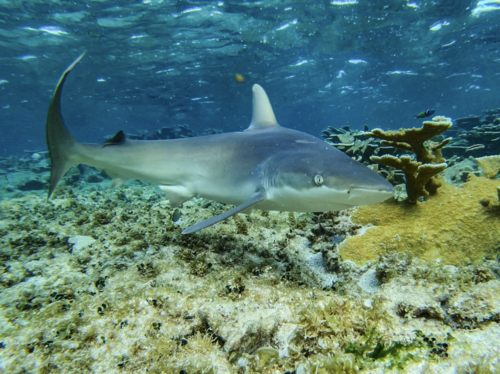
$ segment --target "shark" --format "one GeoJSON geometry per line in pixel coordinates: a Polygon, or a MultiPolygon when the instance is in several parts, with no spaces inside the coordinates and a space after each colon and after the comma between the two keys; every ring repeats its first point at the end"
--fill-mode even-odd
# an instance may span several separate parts
{"type": "Polygon", "coordinates": [[[193,197],[200,197],[236,206],[222,213],[183,229],[182,234],[190,234],[213,225],[238,213],[250,213],[253,209],[300,212],[321,212],[342,210],[356,206],[381,203],[393,196],[393,186],[380,175],[317,137],[279,125],[268,97],[263,88],[257,84],[252,86],[253,100],[252,121],[245,131],[169,140],[131,140],[121,130],[103,144],[87,144],[78,142],[66,127],[62,114],[61,101],[63,86],[68,75],[84,56],[84,51],[63,73],[54,91],[48,111],[46,125],[46,138],[51,164],[51,170],[47,200],[51,198],[58,183],[73,165],[84,164],[104,170],[112,179],[111,187],[118,187],[128,180],[137,179],[157,184],[169,199],[171,207],[178,207],[193,197]]]}

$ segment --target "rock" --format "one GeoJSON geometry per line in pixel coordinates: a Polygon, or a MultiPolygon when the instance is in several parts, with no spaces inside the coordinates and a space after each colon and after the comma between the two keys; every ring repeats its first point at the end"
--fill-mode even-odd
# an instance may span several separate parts
{"type": "Polygon", "coordinates": [[[8,183],[8,187],[13,189],[17,189],[22,191],[26,191],[41,190],[47,188],[47,184],[43,179],[42,181],[41,175],[37,175],[29,171],[20,171],[6,174],[6,178],[8,183]]]}

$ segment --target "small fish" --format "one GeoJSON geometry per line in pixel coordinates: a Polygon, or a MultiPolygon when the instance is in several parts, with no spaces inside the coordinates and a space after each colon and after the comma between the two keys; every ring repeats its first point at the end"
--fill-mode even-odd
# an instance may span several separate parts
{"type": "Polygon", "coordinates": [[[182,214],[181,210],[177,208],[176,208],[173,213],[172,216],[172,221],[175,222],[176,222],[181,218],[182,214]]]}
{"type": "Polygon", "coordinates": [[[238,74],[233,75],[235,76],[235,79],[236,81],[241,83],[244,82],[245,78],[242,76],[244,75],[238,74]]]}
{"type": "Polygon", "coordinates": [[[433,109],[429,109],[427,110],[422,112],[415,116],[416,119],[420,118],[424,118],[429,117],[435,113],[435,110],[433,109]]]}

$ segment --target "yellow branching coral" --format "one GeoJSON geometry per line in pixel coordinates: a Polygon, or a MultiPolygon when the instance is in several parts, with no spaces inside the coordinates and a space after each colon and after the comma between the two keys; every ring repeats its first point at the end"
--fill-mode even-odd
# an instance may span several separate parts
{"type": "Polygon", "coordinates": [[[424,121],[422,128],[402,129],[395,131],[384,131],[380,129],[375,129],[365,135],[384,140],[381,144],[395,147],[414,152],[417,160],[423,164],[436,163],[436,156],[435,152],[439,150],[451,141],[451,138],[445,139],[443,142],[428,149],[425,144],[425,142],[449,129],[452,125],[451,119],[442,116],[438,116],[429,121],[424,121]]]}
{"type": "Polygon", "coordinates": [[[430,194],[428,190],[435,190],[441,186],[438,180],[433,180],[433,177],[448,167],[446,163],[434,164],[424,164],[412,160],[410,156],[403,156],[400,158],[390,155],[385,155],[381,157],[373,156],[372,155],[371,160],[382,165],[390,166],[403,171],[405,173],[406,181],[406,188],[409,200],[413,202],[417,201],[420,196],[426,197],[430,194]],[[428,188],[427,184],[432,187],[428,188]]]}
{"type": "Polygon", "coordinates": [[[449,129],[452,125],[450,118],[439,116],[434,117],[432,121],[424,121],[422,128],[402,129],[395,131],[384,131],[380,129],[375,129],[365,135],[384,140],[380,144],[395,147],[414,152],[416,161],[412,160],[409,156],[403,156],[400,158],[390,155],[386,155],[382,157],[372,156],[371,160],[380,164],[393,167],[403,171],[406,177],[406,187],[409,201],[416,202],[421,196],[426,197],[431,193],[435,193],[441,184],[435,176],[445,169],[447,165],[441,153],[442,148],[450,142],[451,138],[446,139],[439,143],[431,142],[429,140],[449,129]]]}

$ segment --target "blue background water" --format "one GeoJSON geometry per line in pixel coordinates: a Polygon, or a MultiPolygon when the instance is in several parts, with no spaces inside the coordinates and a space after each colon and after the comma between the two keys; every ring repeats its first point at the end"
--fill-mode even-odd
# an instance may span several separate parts
{"type": "Polygon", "coordinates": [[[485,109],[499,107],[500,67],[500,3],[493,1],[446,0],[438,1],[354,1],[168,1],[154,0],[132,1],[0,1],[0,155],[21,154],[24,150],[45,149],[44,123],[50,96],[60,75],[73,59],[87,49],[87,55],[68,80],[62,101],[67,125],[80,141],[97,142],[121,129],[129,133],[186,123],[196,132],[211,127],[230,132],[248,127],[251,115],[251,85],[258,82],[267,90],[280,124],[319,136],[324,127],[335,126],[399,128],[417,125],[412,116],[431,107],[436,113],[456,118],[480,113],[485,109]],[[243,83],[235,81],[236,72],[246,77],[243,83]]]}

